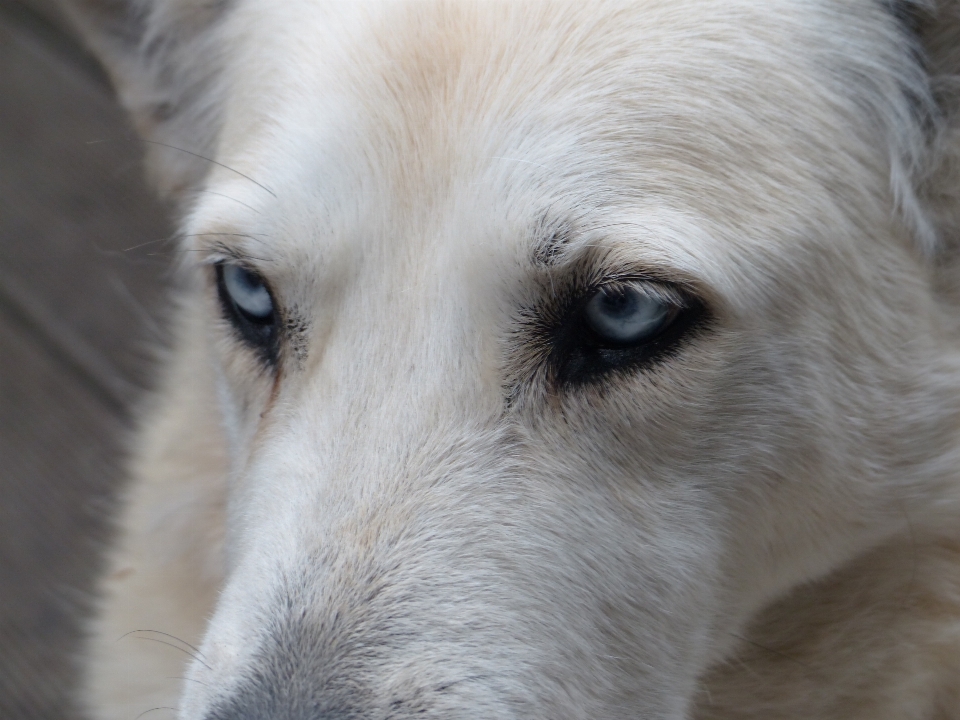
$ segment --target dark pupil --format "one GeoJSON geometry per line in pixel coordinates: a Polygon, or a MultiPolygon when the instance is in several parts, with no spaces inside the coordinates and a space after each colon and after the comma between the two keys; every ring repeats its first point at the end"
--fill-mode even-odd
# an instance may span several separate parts
{"type": "Polygon", "coordinates": [[[636,313],[638,302],[636,293],[629,293],[619,289],[617,290],[605,290],[604,295],[601,302],[604,313],[611,317],[620,318],[628,317],[636,313]]]}
{"type": "Polygon", "coordinates": [[[241,267],[240,272],[240,278],[242,283],[252,290],[255,290],[261,287],[263,283],[262,283],[257,275],[241,267]]]}

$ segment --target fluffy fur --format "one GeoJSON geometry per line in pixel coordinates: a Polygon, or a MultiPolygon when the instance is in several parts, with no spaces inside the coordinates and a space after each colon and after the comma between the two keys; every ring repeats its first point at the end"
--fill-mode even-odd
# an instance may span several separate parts
{"type": "Polygon", "coordinates": [[[71,12],[107,66],[145,138],[157,184],[183,203],[183,275],[174,348],[137,446],[129,494],[86,659],[85,699],[94,718],[124,720],[163,706],[183,720],[403,718],[955,720],[960,717],[960,342],[957,265],[959,10],[957,4],[858,0],[646,0],[630,3],[324,3],[305,0],[75,0],[71,12]],[[708,308],[708,321],[674,352],[653,364],[570,387],[547,372],[537,325],[597,277],[648,275],[689,288],[708,308]],[[284,318],[275,368],[239,339],[219,305],[212,267],[225,260],[244,262],[267,278],[284,318]]]}

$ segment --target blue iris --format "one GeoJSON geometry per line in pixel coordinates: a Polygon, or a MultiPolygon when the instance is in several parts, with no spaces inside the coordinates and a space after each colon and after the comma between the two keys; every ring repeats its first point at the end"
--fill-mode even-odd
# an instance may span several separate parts
{"type": "Polygon", "coordinates": [[[264,282],[260,276],[239,265],[233,264],[225,264],[223,268],[223,280],[224,286],[231,299],[238,309],[252,318],[258,320],[266,320],[273,314],[273,303],[269,292],[264,282]]]}
{"type": "Polygon", "coordinates": [[[611,285],[599,289],[588,301],[584,310],[586,319],[592,330],[603,339],[613,344],[622,345],[635,344],[650,338],[663,328],[672,313],[674,306],[632,285],[611,285]]]}

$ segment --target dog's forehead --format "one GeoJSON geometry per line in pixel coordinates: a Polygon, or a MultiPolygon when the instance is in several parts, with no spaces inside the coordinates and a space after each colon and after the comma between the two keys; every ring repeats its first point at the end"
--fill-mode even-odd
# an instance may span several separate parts
{"type": "Polygon", "coordinates": [[[797,246],[816,240],[819,227],[850,222],[834,190],[854,177],[863,194],[884,194],[881,151],[857,134],[830,78],[836,68],[807,50],[817,33],[828,33],[816,4],[788,0],[690,3],[659,0],[627,4],[361,3],[332,6],[248,0],[233,20],[233,48],[237,54],[221,147],[226,168],[215,168],[212,184],[232,201],[207,197],[197,226],[258,227],[290,257],[314,257],[316,248],[340,244],[416,247],[412,237],[460,242],[463,252],[536,254],[537,228],[553,225],[576,229],[567,240],[632,245],[640,263],[671,268],[733,294],[768,259],[785,269],[794,266],[797,246]]]}

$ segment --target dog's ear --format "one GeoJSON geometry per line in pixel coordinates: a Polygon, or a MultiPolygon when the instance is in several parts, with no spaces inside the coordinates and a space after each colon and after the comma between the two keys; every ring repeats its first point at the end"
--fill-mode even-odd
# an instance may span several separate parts
{"type": "Polygon", "coordinates": [[[211,157],[219,128],[219,78],[218,53],[214,50],[216,32],[231,3],[221,0],[61,0],[65,12],[108,72],[121,102],[131,115],[135,126],[146,144],[146,157],[149,174],[162,195],[177,197],[200,181],[211,165],[204,157],[211,157]]]}

